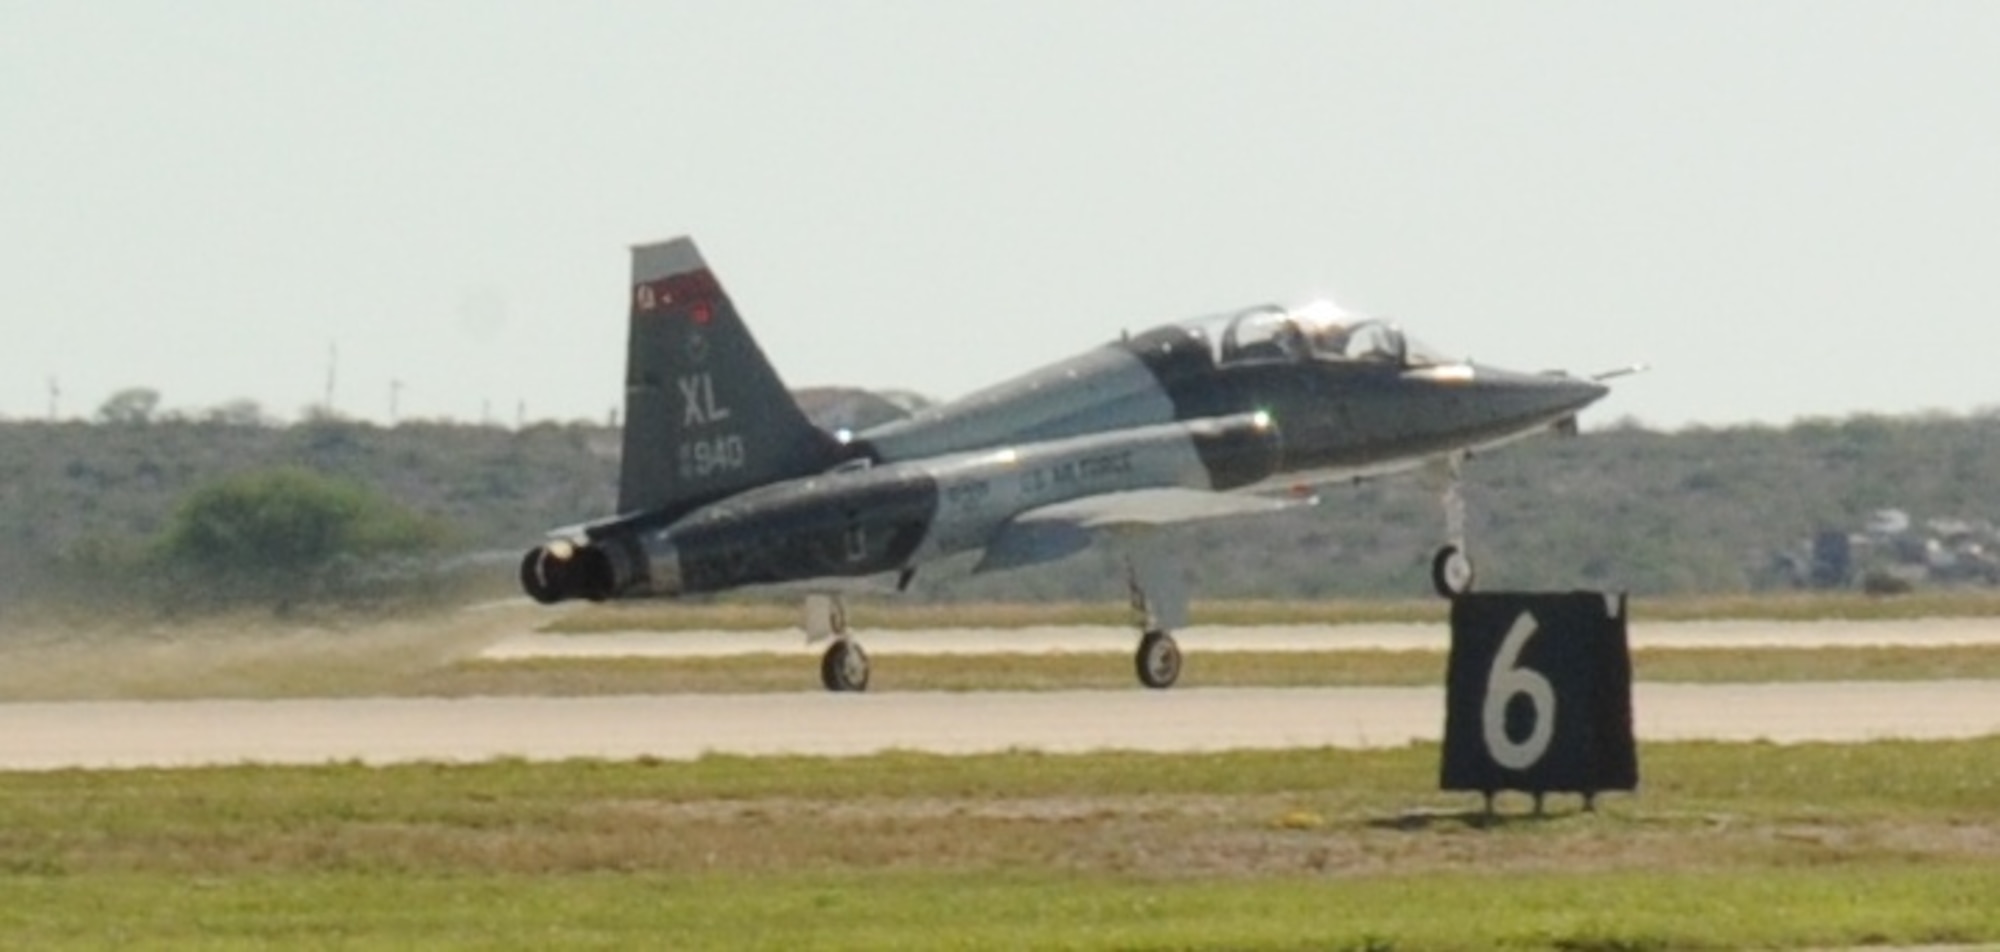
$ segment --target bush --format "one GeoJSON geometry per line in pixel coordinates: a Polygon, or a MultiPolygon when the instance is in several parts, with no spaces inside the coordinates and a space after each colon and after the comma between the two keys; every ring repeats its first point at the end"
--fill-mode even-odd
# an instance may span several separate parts
{"type": "Polygon", "coordinates": [[[178,507],[157,549],[171,603],[196,606],[221,606],[265,603],[284,610],[302,602],[349,602],[377,600],[422,589],[425,557],[437,552],[445,535],[440,525],[360,485],[292,467],[238,475],[196,490],[178,507]]]}

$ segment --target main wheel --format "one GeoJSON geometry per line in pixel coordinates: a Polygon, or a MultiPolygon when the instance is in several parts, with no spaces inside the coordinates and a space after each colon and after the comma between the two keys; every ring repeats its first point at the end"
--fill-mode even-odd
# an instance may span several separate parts
{"type": "Polygon", "coordinates": [[[860,645],[847,639],[837,639],[827,649],[822,658],[821,673],[823,683],[827,690],[835,692],[861,692],[866,690],[869,682],[870,666],[868,658],[860,645]]]}
{"type": "Polygon", "coordinates": [[[1469,556],[1458,545],[1445,545],[1438,550],[1433,559],[1431,569],[1431,579],[1435,590],[1439,596],[1449,599],[1471,592],[1476,579],[1475,567],[1469,556]]]}
{"type": "Polygon", "coordinates": [[[1171,687],[1178,679],[1182,666],[1182,657],[1176,642],[1169,633],[1162,631],[1147,631],[1142,637],[1135,656],[1135,665],[1138,678],[1147,688],[1160,689],[1171,687]]]}

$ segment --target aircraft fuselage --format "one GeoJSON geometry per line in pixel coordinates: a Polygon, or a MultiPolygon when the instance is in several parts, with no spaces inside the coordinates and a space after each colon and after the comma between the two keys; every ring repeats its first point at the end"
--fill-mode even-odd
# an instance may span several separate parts
{"type": "Polygon", "coordinates": [[[1004,568],[1056,558],[1087,545],[1090,532],[1116,518],[1159,523],[1245,511],[1245,494],[1303,494],[1319,483],[1409,468],[1548,429],[1606,393],[1601,383],[1560,374],[1525,374],[1436,357],[1389,325],[1318,304],[1294,311],[1266,306],[1166,326],[1116,341],[895,422],[836,439],[805,422],[690,242],[636,248],[621,514],[530,552],[522,564],[522,584],[539,600],[681,595],[761,584],[898,572],[957,554],[987,550],[981,568],[1004,568]]]}

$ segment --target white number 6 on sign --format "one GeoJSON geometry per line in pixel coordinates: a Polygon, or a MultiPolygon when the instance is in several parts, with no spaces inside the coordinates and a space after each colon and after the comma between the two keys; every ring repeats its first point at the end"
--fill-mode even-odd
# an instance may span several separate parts
{"type": "Polygon", "coordinates": [[[1538,622],[1531,613],[1523,612],[1507,633],[1493,662],[1487,681],[1482,714],[1482,731],[1485,744],[1494,762],[1507,769],[1524,771],[1539,762],[1546,753],[1553,737],[1556,713],[1556,694],[1550,681],[1538,671],[1518,666],[1519,657],[1526,643],[1538,630],[1538,622]],[[1532,709],[1532,726],[1526,739],[1517,743],[1507,733],[1507,709],[1515,696],[1525,696],[1532,709]]]}

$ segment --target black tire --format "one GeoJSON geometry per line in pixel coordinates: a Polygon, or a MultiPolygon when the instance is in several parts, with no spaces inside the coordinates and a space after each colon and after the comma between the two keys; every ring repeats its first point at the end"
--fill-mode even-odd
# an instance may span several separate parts
{"type": "Polygon", "coordinates": [[[1150,631],[1144,633],[1135,655],[1135,667],[1139,681],[1149,689],[1165,689],[1175,684],[1182,670],[1182,656],[1176,642],[1170,633],[1162,631],[1150,631]]]}
{"type": "Polygon", "coordinates": [[[1458,545],[1447,545],[1440,548],[1433,557],[1431,568],[1431,579],[1435,591],[1440,597],[1451,599],[1472,592],[1476,579],[1476,568],[1468,555],[1458,545]]]}
{"type": "Polygon", "coordinates": [[[860,645],[846,639],[836,639],[823,654],[821,668],[822,682],[827,690],[835,692],[863,692],[867,690],[870,673],[870,662],[860,645]]]}

